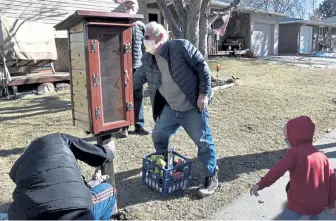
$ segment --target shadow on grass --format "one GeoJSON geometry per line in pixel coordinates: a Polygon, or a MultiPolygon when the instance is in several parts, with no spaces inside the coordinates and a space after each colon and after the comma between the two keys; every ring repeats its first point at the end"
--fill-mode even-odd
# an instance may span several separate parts
{"type": "MultiPolygon", "coordinates": [[[[153,191],[146,186],[142,184],[142,179],[140,175],[142,170],[141,168],[131,170],[117,173],[115,177],[118,194],[118,208],[122,209],[123,208],[141,203],[157,201],[165,201],[174,199],[183,196],[187,197],[191,200],[196,200],[198,199],[196,195],[197,188],[203,184],[204,180],[198,171],[204,171],[198,160],[194,158],[193,160],[193,181],[192,186],[183,192],[178,194],[165,197],[160,196],[159,193],[153,191]]],[[[286,149],[281,149],[283,150],[269,151],[260,153],[252,154],[239,155],[218,159],[217,163],[219,167],[219,180],[221,184],[237,179],[242,174],[248,173],[259,170],[271,168],[275,163],[281,159],[286,151],[286,149]]],[[[10,150],[1,150],[1,156],[7,156],[13,154],[20,154],[24,148],[18,148],[10,150]]],[[[329,143],[331,144],[317,145],[316,147],[321,150],[336,147],[336,143],[329,143]]],[[[326,155],[333,158],[336,154],[335,152],[329,152],[326,155]]],[[[94,139],[90,137],[85,140],[94,139]]]]}
{"type": "Polygon", "coordinates": [[[30,117],[39,116],[45,114],[57,113],[58,112],[67,111],[71,109],[71,102],[62,100],[57,96],[43,96],[45,97],[41,97],[30,99],[31,103],[27,106],[23,107],[17,107],[13,105],[12,107],[0,107],[0,116],[4,114],[23,114],[18,116],[0,117],[0,122],[3,121],[13,120],[30,117]]]}
{"type": "MultiPolygon", "coordinates": [[[[204,181],[198,172],[199,171],[203,171],[202,167],[196,159],[192,159],[193,163],[193,182],[192,186],[180,194],[164,197],[160,196],[159,193],[152,191],[146,186],[142,184],[142,179],[139,175],[141,169],[123,172],[116,175],[116,184],[118,192],[118,207],[121,208],[128,206],[155,200],[170,200],[184,196],[188,197],[191,200],[197,200],[198,198],[196,193],[198,187],[202,185],[204,181]]],[[[278,150],[278,151],[258,153],[259,154],[248,154],[229,157],[218,159],[217,163],[219,167],[219,181],[222,183],[229,182],[238,178],[240,174],[252,172],[256,170],[267,169],[274,165],[284,154],[286,150],[278,150]]]]}
{"type": "Polygon", "coordinates": [[[25,148],[26,147],[21,147],[23,148],[17,148],[5,149],[1,149],[0,152],[0,157],[4,157],[2,158],[7,157],[13,155],[19,155],[23,153],[25,148]]]}
{"type": "MultiPolygon", "coordinates": [[[[193,163],[193,182],[192,186],[181,194],[174,196],[163,197],[151,190],[146,186],[142,184],[142,179],[140,175],[141,171],[141,168],[116,174],[116,184],[118,192],[118,207],[123,208],[127,206],[143,203],[155,200],[170,200],[181,197],[181,195],[188,197],[191,200],[197,200],[196,192],[198,187],[202,185],[204,180],[200,175],[198,171],[203,171],[202,167],[196,159],[192,159],[193,163]]],[[[218,159],[217,163],[219,167],[219,174],[218,174],[220,183],[225,183],[237,179],[242,174],[270,168],[281,159],[286,151],[286,149],[274,151],[252,154],[240,155],[218,159]]],[[[331,144],[317,145],[316,147],[321,150],[333,147],[336,147],[336,143],[329,143],[331,144]]],[[[336,156],[336,152],[329,152],[325,154],[330,158],[336,156]]]]}

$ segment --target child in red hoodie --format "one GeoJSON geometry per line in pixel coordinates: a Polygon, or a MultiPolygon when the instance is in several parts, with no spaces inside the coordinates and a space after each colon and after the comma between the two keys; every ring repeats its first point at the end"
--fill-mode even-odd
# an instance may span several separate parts
{"type": "Polygon", "coordinates": [[[291,147],[286,153],[282,160],[277,163],[260,181],[251,188],[250,194],[258,196],[258,191],[270,186],[274,183],[288,171],[290,174],[290,186],[287,194],[288,202],[286,207],[280,217],[280,220],[296,220],[305,215],[311,216],[311,219],[318,219],[319,214],[328,208],[329,213],[335,213],[335,196],[336,180],[334,172],[330,165],[327,157],[316,149],[313,145],[313,140],[315,125],[308,116],[300,116],[289,121],[285,126],[285,142],[291,147]]]}

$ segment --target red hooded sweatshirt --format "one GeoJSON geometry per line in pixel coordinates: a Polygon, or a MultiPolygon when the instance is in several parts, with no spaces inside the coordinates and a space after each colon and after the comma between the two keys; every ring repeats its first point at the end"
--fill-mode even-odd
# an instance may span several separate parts
{"type": "Polygon", "coordinates": [[[287,170],[290,174],[290,187],[287,196],[288,199],[287,208],[301,215],[315,215],[320,213],[328,207],[333,208],[336,200],[335,196],[336,180],[333,169],[330,167],[328,159],[325,155],[319,152],[313,145],[313,138],[315,126],[309,117],[305,116],[301,116],[288,121],[286,126],[287,138],[291,147],[286,153],[282,160],[281,160],[262,178],[258,184],[260,190],[271,185],[284,175],[287,170]]]}

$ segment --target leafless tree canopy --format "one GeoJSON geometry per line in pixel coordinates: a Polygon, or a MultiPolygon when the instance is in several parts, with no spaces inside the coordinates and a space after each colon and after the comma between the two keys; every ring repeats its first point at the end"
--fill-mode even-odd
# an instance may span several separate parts
{"type": "MultiPolygon", "coordinates": [[[[242,0],[242,5],[268,10],[286,14],[289,16],[299,18],[308,18],[308,17],[312,16],[312,13],[317,6],[317,0],[242,0]]],[[[333,1],[335,0],[331,0],[329,1],[333,1]]]]}
{"type": "Polygon", "coordinates": [[[184,38],[190,41],[194,45],[199,48],[202,53],[207,57],[207,37],[210,29],[210,25],[217,19],[221,16],[228,13],[232,9],[238,6],[241,0],[233,0],[229,5],[222,8],[221,9],[211,10],[210,7],[211,0],[172,0],[173,4],[169,6],[168,5],[166,0],[157,0],[157,3],[163,15],[169,26],[171,31],[174,38],[184,38]],[[173,14],[178,15],[174,17],[173,14]]]}

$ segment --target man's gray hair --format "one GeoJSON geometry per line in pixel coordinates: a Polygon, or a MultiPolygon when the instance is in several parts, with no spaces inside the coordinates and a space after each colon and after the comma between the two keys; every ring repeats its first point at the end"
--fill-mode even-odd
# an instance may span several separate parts
{"type": "Polygon", "coordinates": [[[146,30],[149,29],[153,30],[152,31],[151,35],[152,34],[156,36],[160,36],[158,35],[161,34],[163,35],[163,39],[160,41],[165,42],[167,41],[169,37],[168,33],[165,29],[161,24],[157,24],[159,23],[153,21],[153,22],[148,23],[146,26],[146,30]]]}

